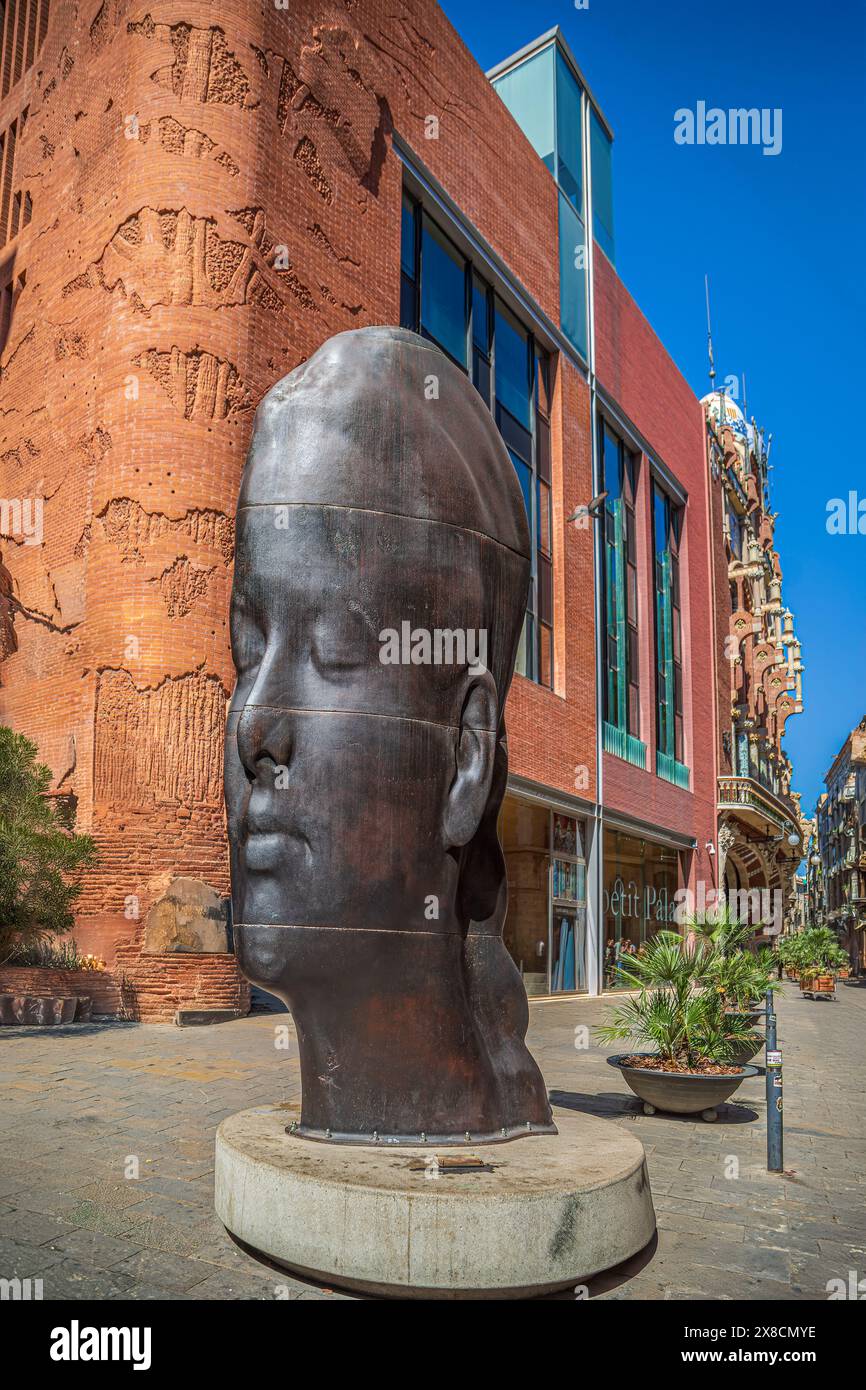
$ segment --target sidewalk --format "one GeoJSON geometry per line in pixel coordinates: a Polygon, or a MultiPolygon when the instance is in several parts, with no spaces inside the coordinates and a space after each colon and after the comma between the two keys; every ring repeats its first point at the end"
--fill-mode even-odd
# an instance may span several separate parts
{"type": "MultiPolygon", "coordinates": [[[[0,1038],[0,1278],[42,1278],[45,1299],[336,1299],[345,1297],[261,1264],[234,1245],[212,1212],[213,1140],[218,1121],[239,1109],[277,1101],[296,1111],[300,1090],[297,1050],[289,1015],[273,1013],[200,1030],[118,1023],[46,1029],[3,1029],[0,1038]]],[[[630,1128],[646,1147],[659,1230],[653,1249],[592,1282],[589,1296],[610,1299],[825,1299],[828,1280],[866,1276],[866,987],[841,983],[836,1004],[803,1000],[791,985],[779,1000],[779,1035],[785,1063],[785,1176],[765,1173],[764,1077],[747,1080],[715,1124],[644,1113],[605,1055],[581,1030],[599,1022],[604,1006],[598,1000],[545,1000],[531,1005],[530,1045],[544,1072],[555,1107],[588,1111],[630,1128]]]]}

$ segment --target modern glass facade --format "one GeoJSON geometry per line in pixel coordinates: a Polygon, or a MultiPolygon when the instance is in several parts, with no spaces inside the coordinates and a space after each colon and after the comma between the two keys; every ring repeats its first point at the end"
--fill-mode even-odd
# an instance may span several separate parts
{"type": "Polygon", "coordinates": [[[478,270],[415,198],[406,192],[403,199],[401,265],[401,325],[431,339],[468,375],[492,412],[519,478],[532,538],[532,573],[529,601],[515,669],[545,687],[553,684],[553,611],[550,420],[551,364],[549,355],[478,270]]]}
{"type": "Polygon", "coordinates": [[[491,82],[556,180],[559,191],[559,245],[560,323],[562,331],[584,359],[589,357],[587,225],[591,225],[594,237],[612,262],[614,255],[612,166],[612,143],[610,133],[581,82],[572,59],[560,39],[548,36],[541,48],[492,73],[491,82]],[[585,179],[586,150],[589,154],[591,179],[585,179]]]}

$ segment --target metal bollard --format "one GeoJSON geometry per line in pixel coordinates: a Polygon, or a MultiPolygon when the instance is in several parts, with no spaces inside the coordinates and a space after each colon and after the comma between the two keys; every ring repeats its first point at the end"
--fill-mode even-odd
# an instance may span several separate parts
{"type": "Polygon", "coordinates": [[[783,1172],[783,1087],[782,1054],[777,1048],[776,1021],[772,987],[766,992],[766,1074],[765,1078],[767,1123],[767,1168],[769,1172],[783,1172]]]}

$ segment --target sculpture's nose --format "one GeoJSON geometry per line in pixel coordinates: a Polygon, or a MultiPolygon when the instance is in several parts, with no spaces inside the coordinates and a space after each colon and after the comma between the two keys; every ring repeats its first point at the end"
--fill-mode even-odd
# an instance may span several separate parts
{"type": "Polygon", "coordinates": [[[237,744],[239,755],[249,779],[254,781],[266,768],[272,772],[274,768],[288,767],[294,744],[293,721],[290,713],[266,707],[248,705],[239,718],[237,730],[237,744]]]}

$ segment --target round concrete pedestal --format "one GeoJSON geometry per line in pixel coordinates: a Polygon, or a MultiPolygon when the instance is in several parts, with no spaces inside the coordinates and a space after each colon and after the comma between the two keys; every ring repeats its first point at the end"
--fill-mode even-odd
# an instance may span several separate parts
{"type": "Polygon", "coordinates": [[[642,1143],[611,1122],[572,1112],[556,1113],[557,1136],[533,1136],[478,1148],[353,1146],[319,1143],[286,1134],[287,1110],[261,1106],[223,1120],[216,1137],[215,1207],[225,1226],[246,1245],[296,1272],[358,1291],[404,1297],[528,1297],[577,1284],[639,1252],[655,1232],[655,1218],[642,1143]],[[470,1158],[483,1161],[483,1169],[449,1168],[445,1159],[464,1163],[470,1158]]]}

